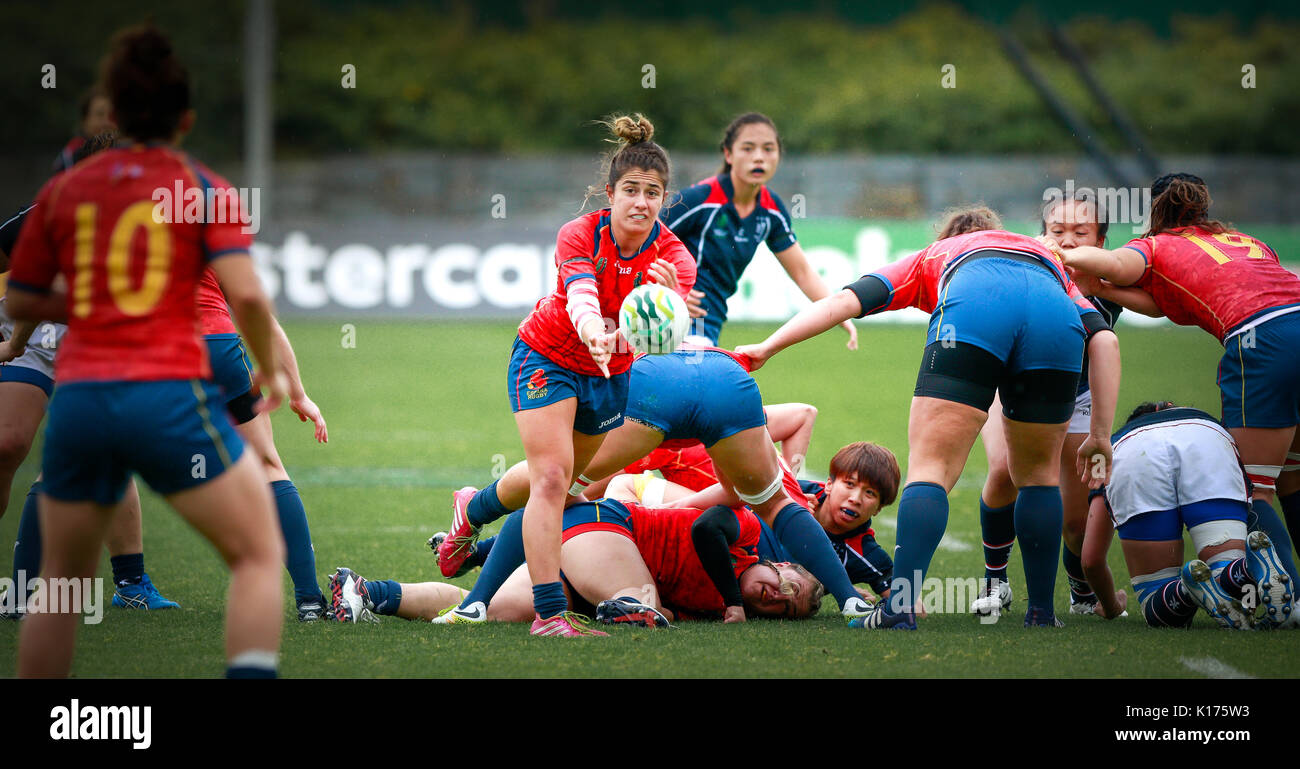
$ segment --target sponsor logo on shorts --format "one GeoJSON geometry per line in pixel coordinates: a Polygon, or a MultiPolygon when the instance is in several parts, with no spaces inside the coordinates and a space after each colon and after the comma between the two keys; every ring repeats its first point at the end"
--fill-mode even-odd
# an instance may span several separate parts
{"type": "Polygon", "coordinates": [[[607,426],[613,423],[622,417],[621,411],[610,418],[599,423],[598,428],[602,428],[607,426]]]}

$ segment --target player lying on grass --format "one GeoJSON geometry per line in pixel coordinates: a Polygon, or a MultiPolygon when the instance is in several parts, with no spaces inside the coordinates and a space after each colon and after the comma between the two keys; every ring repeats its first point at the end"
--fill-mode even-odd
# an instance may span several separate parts
{"type": "MultiPolygon", "coordinates": [[[[787,485],[797,483],[817,521],[823,526],[852,583],[868,585],[878,596],[887,597],[893,561],[876,540],[869,521],[881,510],[894,502],[900,481],[900,473],[895,456],[883,447],[869,442],[857,442],[843,447],[831,460],[829,478],[827,482],[787,479],[787,485]]],[[[716,504],[739,504],[719,484],[698,489],[647,474],[619,475],[609,482],[607,495],[613,498],[637,502],[646,507],[706,508],[716,504]]],[[[777,561],[792,560],[766,523],[761,521],[761,551],[764,557],[777,561]]],[[[497,538],[492,536],[477,543],[476,549],[457,575],[484,564],[497,538]]],[[[434,546],[445,534],[437,534],[429,543],[434,546]]],[[[867,591],[859,590],[863,597],[869,598],[867,591]]]]}
{"type": "MultiPolygon", "coordinates": [[[[845,617],[863,616],[871,609],[853,586],[822,528],[803,505],[804,497],[796,485],[790,490],[783,489],[785,474],[767,431],[759,388],[747,371],[748,358],[714,348],[685,348],[671,354],[641,356],[632,365],[624,422],[610,433],[571,489],[570,496],[578,496],[592,480],[608,476],[668,441],[701,441],[714,463],[720,481],[735,490],[739,499],[765,520],[793,558],[811,571],[835,596],[845,617]]],[[[455,574],[477,538],[477,527],[511,512],[507,505],[520,506],[529,498],[527,485],[506,478],[474,495],[465,489],[453,496],[453,525],[438,554],[443,575],[455,574]]]]}
{"type": "MultiPolygon", "coordinates": [[[[1088,508],[1088,485],[1074,470],[1078,450],[1091,433],[1106,439],[1113,428],[1115,392],[1102,395],[1094,408],[1089,362],[1092,358],[1106,357],[1101,366],[1120,371],[1118,340],[1111,330],[1100,330],[1091,337],[1087,345],[1073,411],[1060,454],[1063,517],[1061,558],[1070,586],[1070,614],[1091,614],[1097,600],[1083,575],[1080,559],[1088,508]]],[[[1005,429],[1001,419],[988,419],[980,434],[990,468],[979,501],[980,524],[985,560],[985,572],[979,595],[970,607],[973,614],[984,615],[999,613],[1012,607],[1012,592],[1006,569],[1015,539],[1014,510],[1018,492],[1010,473],[1005,429]]],[[[1103,246],[1108,228],[1106,212],[1095,196],[1083,189],[1072,198],[1051,200],[1042,208],[1041,235],[1068,249],[1080,245],[1103,246]]],[[[1112,330],[1122,307],[1103,299],[1087,297],[1112,330]]],[[[991,411],[1002,409],[1000,398],[995,398],[991,411]]],[[[1118,377],[1099,384],[1118,386],[1118,377]]]]}
{"type": "MultiPolygon", "coordinates": [[[[926,347],[909,415],[909,480],[899,499],[896,559],[890,597],[863,623],[863,627],[915,629],[914,600],[948,522],[948,495],[959,476],[996,396],[1000,393],[1011,475],[1018,489],[1014,518],[1017,538],[1022,544],[1029,602],[1025,626],[1056,626],[1053,599],[1061,534],[1060,453],[1074,404],[1086,340],[1107,328],[1103,318],[1071,282],[1057,258],[1035,239],[1001,230],[997,214],[979,206],[951,214],[942,232],[948,236],[806,308],[760,344],[737,348],[758,367],[786,347],[817,335],[848,318],[914,306],[931,313],[926,347]]],[[[1078,472],[1098,456],[1109,470],[1109,436],[1092,434],[1080,446],[1078,472]]],[[[1109,380],[1094,393],[1115,393],[1119,370],[1106,370],[1098,358],[1090,368],[1090,378],[1109,380]]]]}
{"type": "Polygon", "coordinates": [[[1117,529],[1132,583],[1146,621],[1152,627],[1189,627],[1199,606],[1224,627],[1239,629],[1268,628],[1295,623],[1292,586],[1265,531],[1246,532],[1250,497],[1247,480],[1234,441],[1222,426],[1207,413],[1166,402],[1140,404],[1115,436],[1112,476],[1105,489],[1094,493],[1083,552],[1083,567],[1100,600],[1095,614],[1112,619],[1124,610],[1127,600],[1122,590],[1116,592],[1106,559],[1113,532],[1117,529]],[[1191,537],[1198,558],[1183,564],[1183,527],[1191,537]]]}
{"type": "MultiPolygon", "coordinates": [[[[762,559],[760,521],[750,511],[716,507],[704,512],[690,508],[650,509],[632,501],[605,499],[572,505],[564,510],[561,564],[570,610],[568,622],[594,634],[576,612],[593,612],[602,622],[666,626],[671,615],[679,619],[720,618],[727,622],[745,621],[746,616],[807,617],[817,613],[824,588],[800,566],[762,559]]],[[[496,621],[529,621],[533,613],[521,537],[523,510],[510,514],[471,593],[446,583],[401,584],[391,580],[367,581],[343,567],[330,579],[336,617],[355,622],[370,612],[450,624],[496,621]],[[461,602],[468,602],[468,611],[452,612],[461,602]]]]}

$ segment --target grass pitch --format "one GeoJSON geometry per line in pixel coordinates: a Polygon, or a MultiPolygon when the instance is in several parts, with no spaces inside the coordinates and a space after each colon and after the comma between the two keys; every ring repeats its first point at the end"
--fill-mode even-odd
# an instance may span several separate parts
{"type": "MultiPolygon", "coordinates": [[[[1137,616],[1112,622],[1064,614],[1069,599],[1063,572],[1058,576],[1056,604],[1068,626],[1059,631],[1022,629],[1023,575],[1017,549],[1010,565],[1017,605],[996,625],[982,625],[967,614],[931,616],[917,633],[873,633],[846,629],[828,599],[820,616],[804,622],[682,623],[678,631],[620,632],[600,641],[559,642],[529,638],[523,625],[437,628],[386,617],[379,625],[296,624],[287,574],[282,674],[292,677],[542,677],[546,676],[713,677],[1194,677],[1226,665],[1249,676],[1299,676],[1300,661],[1294,633],[1223,633],[1202,615],[1190,631],[1150,631],[1137,616]]],[[[329,421],[331,442],[319,447],[286,408],[274,417],[278,446],[308,508],[322,588],[334,566],[347,565],[368,578],[420,581],[441,578],[425,539],[448,525],[450,492],[467,483],[482,485],[500,468],[523,457],[505,395],[504,372],[515,323],[405,323],[340,319],[336,322],[287,322],[308,390],[329,421]],[[347,346],[346,321],[354,325],[355,346],[347,346]]],[[[222,632],[226,574],[216,554],[153,494],[144,490],[146,566],[157,585],[184,608],[151,614],[109,608],[101,625],[81,626],[74,674],[80,677],[215,677],[223,673],[222,632]]],[[[847,352],[837,331],[786,351],[756,374],[766,402],[804,401],[821,410],[807,467],[822,474],[837,447],[864,438],[890,446],[905,465],[907,412],[925,334],[918,326],[863,325],[861,351],[847,352]]],[[[1220,348],[1209,336],[1191,329],[1120,327],[1124,366],[1119,418],[1141,400],[1167,398],[1218,413],[1215,370],[1220,348]]],[[[948,543],[936,555],[931,576],[974,577],[982,573],[977,504],[986,465],[978,447],[951,497],[948,543]]],[[[38,469],[39,443],[18,475],[0,531],[5,576],[23,498],[38,469]]],[[[0,622],[0,675],[13,675],[19,625],[0,622]]],[[[737,324],[727,327],[721,342],[729,347],[763,338],[773,326],[737,324]]],[[[881,544],[892,550],[894,507],[880,515],[875,526],[881,544]]],[[[1117,583],[1131,591],[1117,543],[1111,553],[1117,583]]],[[[99,574],[110,575],[106,556],[99,574]]]]}

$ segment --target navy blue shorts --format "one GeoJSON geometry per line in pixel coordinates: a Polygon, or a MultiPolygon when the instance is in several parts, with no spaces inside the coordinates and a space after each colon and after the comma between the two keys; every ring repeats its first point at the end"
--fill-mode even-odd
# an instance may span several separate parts
{"type": "Polygon", "coordinates": [[[203,337],[208,349],[213,376],[212,381],[220,388],[221,400],[236,423],[243,424],[255,418],[254,406],[261,398],[260,392],[253,389],[253,367],[240,336],[236,334],[216,334],[203,337]]]}
{"type": "Polygon", "coordinates": [[[510,398],[512,413],[546,406],[571,398],[578,398],[574,430],[587,435],[599,435],[622,425],[628,394],[629,373],[625,372],[606,379],[600,375],[590,376],[571,371],[532,348],[517,337],[513,346],[507,374],[507,390],[510,398]]]}
{"type": "Polygon", "coordinates": [[[1219,365],[1217,382],[1220,388],[1224,427],[1283,428],[1300,424],[1300,311],[1272,319],[1225,340],[1225,351],[1219,365]]]}
{"type": "Polygon", "coordinates": [[[689,350],[665,355],[650,355],[638,359],[633,363],[626,417],[663,431],[666,440],[695,439],[707,447],[742,431],[767,424],[761,396],[754,378],[724,352],[689,350]]]}
{"type": "Polygon", "coordinates": [[[603,499],[592,502],[583,502],[572,505],[564,510],[562,528],[562,541],[567,542],[570,538],[589,531],[607,531],[620,534],[632,539],[634,538],[630,511],[621,503],[612,499],[603,499]]]}
{"type": "Polygon", "coordinates": [[[244,444],[221,409],[221,396],[213,383],[196,379],[141,382],[75,382],[58,387],[50,404],[43,454],[44,490],[53,498],[70,502],[92,501],[108,507],[117,503],[123,495],[131,473],[136,472],[158,493],[167,495],[194,487],[220,475],[242,456],[244,444]]]}
{"type": "Polygon", "coordinates": [[[52,379],[41,371],[24,366],[0,364],[0,382],[17,382],[30,384],[38,387],[43,390],[48,398],[53,394],[54,384],[52,379]]]}

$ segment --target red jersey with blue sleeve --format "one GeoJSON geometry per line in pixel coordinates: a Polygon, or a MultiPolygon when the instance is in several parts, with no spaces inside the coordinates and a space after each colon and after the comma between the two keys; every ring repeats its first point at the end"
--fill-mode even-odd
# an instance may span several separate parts
{"type": "MultiPolygon", "coordinates": [[[[693,614],[721,615],[726,608],[723,597],[714,586],[695,551],[690,529],[702,511],[690,508],[668,509],[652,509],[633,503],[624,503],[632,514],[634,537],[645,564],[656,582],[661,602],[675,611],[683,610],[693,614]]],[[[740,525],[740,538],[729,547],[736,579],[747,569],[759,561],[757,550],[761,529],[759,519],[747,509],[740,508],[736,510],[740,525]]]]}
{"type": "Polygon", "coordinates": [[[1049,269],[1078,308],[1081,315],[1097,311],[1068,276],[1054,254],[1032,237],[1004,231],[989,230],[969,233],[937,241],[921,251],[884,267],[870,274],[885,283],[890,296],[885,304],[874,308],[862,307],[864,315],[912,307],[931,313],[938,303],[942,288],[952,270],[975,252],[992,250],[1013,252],[1038,259],[1049,269]]]}
{"type": "Polygon", "coordinates": [[[203,336],[238,333],[232,318],[223,292],[214,271],[209,267],[204,272],[197,287],[196,298],[199,316],[199,333],[203,336]]]}
{"type": "Polygon", "coordinates": [[[1300,303],[1300,278],[1281,265],[1275,252],[1263,242],[1237,232],[1214,233],[1199,227],[1189,227],[1129,241],[1125,246],[1140,253],[1146,262],[1146,270],[1135,285],[1148,292],[1162,312],[1175,324],[1198,326],[1223,341],[1233,330],[1255,315],[1268,310],[1300,303]]]}
{"type": "MultiPolygon", "coordinates": [[[[196,287],[210,259],[230,254],[247,254],[251,243],[237,216],[218,217],[235,220],[224,224],[166,220],[156,215],[155,191],[182,192],[196,188],[203,200],[209,187],[229,187],[223,179],[170,146],[133,146],[103,151],[48,182],[37,197],[36,217],[24,227],[13,256],[10,285],[37,292],[48,292],[57,273],[64,274],[68,288],[68,330],[56,359],[57,381],[148,381],[210,377],[206,349],[197,336],[196,287]]],[[[205,212],[195,219],[209,219],[205,212]]]]}
{"type": "MultiPolygon", "coordinates": [[[[685,299],[695,282],[696,270],[694,259],[672,232],[657,221],[647,239],[633,256],[623,259],[613,238],[609,211],[605,209],[587,214],[566,224],[558,233],[555,260],[559,269],[556,291],[540,300],[533,311],[519,326],[519,336],[522,341],[554,362],[574,372],[591,376],[603,376],[581,339],[568,312],[568,293],[571,282],[594,279],[599,312],[604,319],[616,319],[623,300],[632,289],[646,282],[649,276],[648,268],[657,259],[663,258],[676,266],[678,284],[674,289],[685,299]]],[[[631,366],[633,354],[626,350],[612,354],[608,367],[611,375],[621,374],[631,366]]]]}

